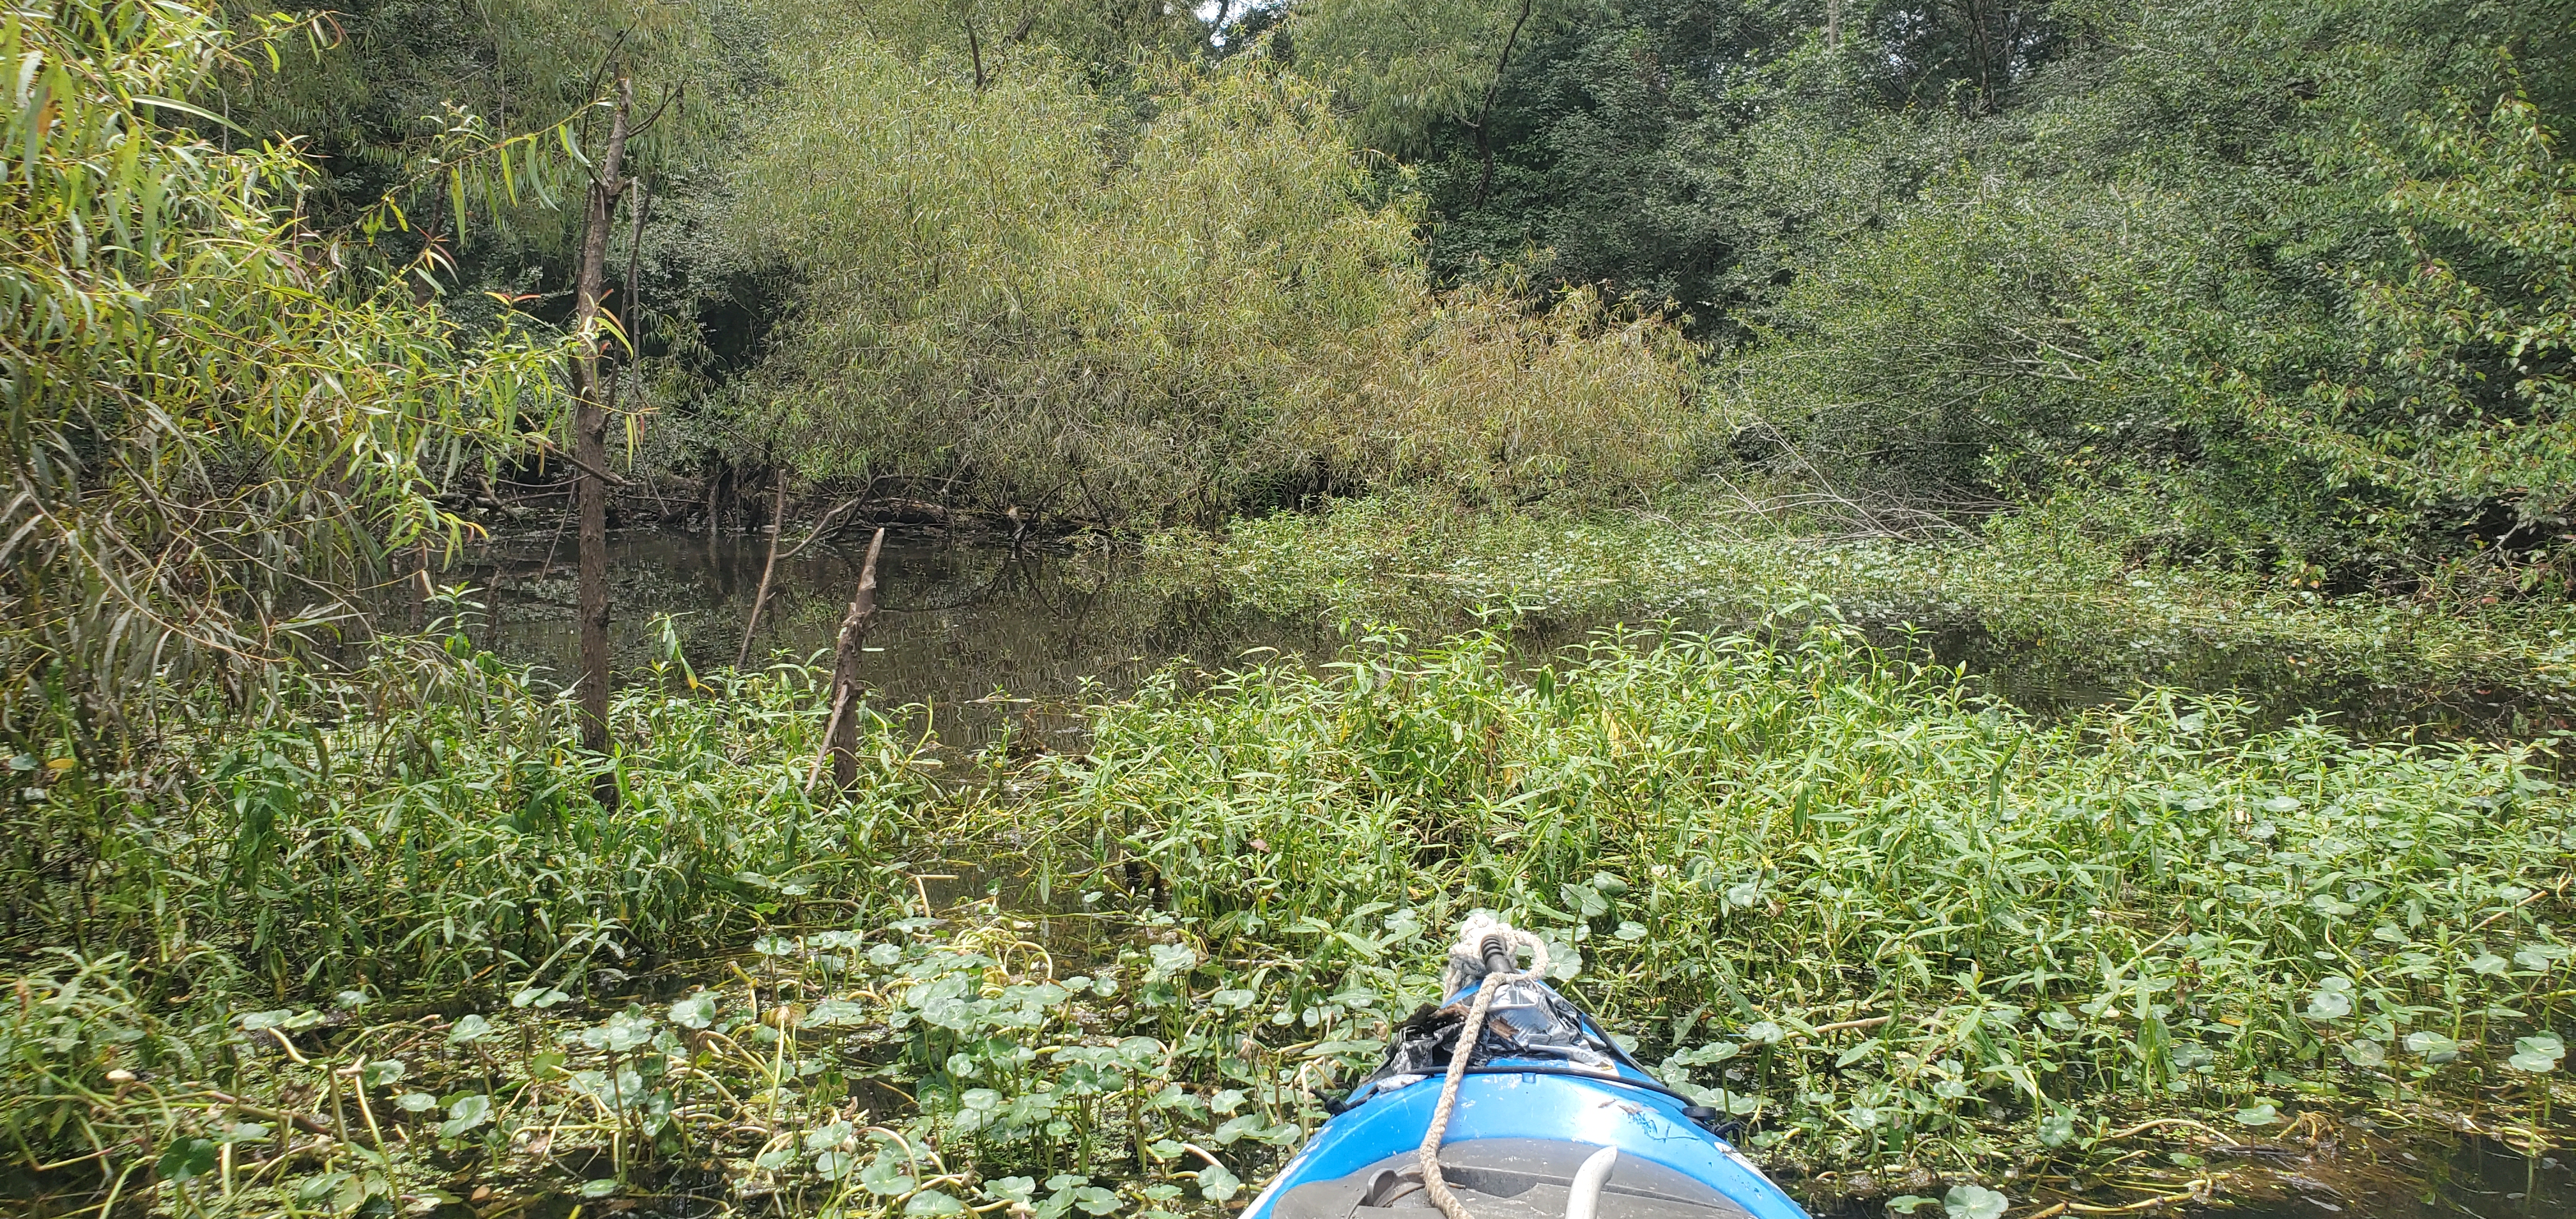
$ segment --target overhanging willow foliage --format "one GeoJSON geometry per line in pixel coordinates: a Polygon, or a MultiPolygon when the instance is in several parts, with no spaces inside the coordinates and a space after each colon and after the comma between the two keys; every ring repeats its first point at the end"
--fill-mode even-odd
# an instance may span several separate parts
{"type": "Polygon", "coordinates": [[[1621,502],[1672,480],[1688,467],[1694,356],[1668,323],[1577,289],[1537,306],[1511,286],[1437,291],[1425,273],[1414,212],[1378,198],[1366,161],[1350,152],[1324,90],[1267,64],[1240,61],[1209,69],[1166,63],[1139,74],[1141,118],[1048,65],[1021,66],[981,87],[862,39],[822,66],[744,169],[737,231],[791,282],[800,307],[764,368],[765,434],[808,475],[858,480],[887,475],[1106,525],[1213,517],[1318,490],[1446,481],[1474,500],[1621,502]]]}
{"type": "Polygon", "coordinates": [[[553,396],[557,350],[510,330],[461,356],[455,330],[395,279],[352,269],[349,250],[301,222],[297,204],[310,172],[292,146],[235,147],[183,124],[222,122],[185,100],[226,67],[243,67],[293,30],[279,21],[231,34],[208,8],[172,0],[66,0],[0,17],[0,54],[13,66],[0,142],[0,396],[5,396],[0,542],[0,734],[54,738],[78,753],[146,729],[156,692],[197,692],[214,676],[237,698],[289,656],[353,621],[352,597],[389,549],[458,536],[430,497],[435,481],[478,459],[477,436],[505,430],[521,404],[553,396]]]}

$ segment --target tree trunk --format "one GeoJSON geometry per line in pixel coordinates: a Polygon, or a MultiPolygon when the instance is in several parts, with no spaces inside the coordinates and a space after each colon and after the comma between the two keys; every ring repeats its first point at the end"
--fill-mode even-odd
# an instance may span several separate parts
{"type": "Polygon", "coordinates": [[[1486,91],[1475,128],[1477,146],[1482,162],[1482,168],[1475,196],[1475,205],[1482,206],[1487,199],[1494,173],[1494,162],[1488,127],[1518,36],[1532,12],[1534,0],[1522,0],[1517,15],[1498,57],[1493,76],[1486,91]]]}
{"type": "Polygon", "coordinates": [[[856,592],[841,624],[837,640],[834,671],[828,694],[831,713],[827,721],[824,742],[806,781],[809,791],[826,755],[830,758],[836,788],[846,789],[856,779],[857,761],[855,752],[857,717],[852,711],[858,699],[858,668],[863,651],[861,646],[876,611],[877,567],[886,529],[877,528],[865,557],[856,592]]]}
{"type": "MultiPolygon", "coordinates": [[[[619,79],[609,137],[588,192],[588,204],[578,272],[575,328],[580,345],[573,371],[576,395],[574,441],[579,470],[578,598],[581,662],[580,730],[584,749],[605,754],[610,746],[607,717],[610,692],[606,544],[607,493],[605,444],[609,410],[601,369],[599,329],[607,252],[615,208],[627,184],[621,172],[632,101],[631,81],[619,79]]],[[[603,776],[599,793],[602,804],[615,804],[614,783],[603,776]]]]}

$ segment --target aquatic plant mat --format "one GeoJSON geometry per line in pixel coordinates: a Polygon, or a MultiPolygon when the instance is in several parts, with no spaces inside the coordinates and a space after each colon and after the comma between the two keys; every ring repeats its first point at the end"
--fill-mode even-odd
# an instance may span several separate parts
{"type": "Polygon", "coordinates": [[[1219,590],[1229,603],[1280,615],[1356,622],[1467,623],[1505,606],[1528,622],[1591,624],[1671,619],[1685,626],[1750,628],[1807,615],[1868,624],[1890,643],[1910,629],[1944,659],[1970,661],[1988,689],[2028,709],[2049,710],[2124,699],[2145,686],[2247,691],[2274,725],[2314,709],[2369,735],[2419,728],[2527,738],[2566,728],[2576,700],[2576,612],[2562,603],[2435,588],[2328,595],[2314,587],[2209,565],[2144,560],[2121,544],[2011,516],[1992,519],[1982,531],[1915,540],[1698,503],[1677,504],[1671,513],[1577,520],[1461,507],[1430,496],[1397,493],[1336,502],[1320,512],[1238,521],[1221,536],[1180,529],[1150,539],[1147,558],[1165,584],[1219,590]]]}
{"type": "Polygon", "coordinates": [[[2166,697],[2045,722],[1977,699],[1960,677],[1823,627],[1793,639],[1604,636],[1533,666],[1488,632],[1421,647],[1375,637],[1327,666],[1286,659],[1229,673],[1172,672],[1093,714],[1087,753],[1042,753],[1006,738],[965,757],[871,715],[855,788],[807,787],[822,723],[807,668],[706,676],[666,663],[619,698],[616,813],[601,812],[563,710],[454,637],[473,689],[408,707],[336,706],[321,697],[271,731],[185,745],[150,775],[72,754],[14,759],[5,868],[14,992],[0,1008],[0,1190],[44,1214],[820,1214],[1209,1215],[1240,1205],[1375,1057],[1391,1023],[1434,996],[1440,939],[1471,908],[1492,908],[1550,938],[1561,981],[1671,1081],[1739,1120],[1746,1150],[1807,1197],[1884,1196],[1976,1217],[2133,1211],[2325,1182],[2338,1151],[2468,1131],[2537,1161],[2559,1143],[2572,804],[2530,744],[2366,744],[2313,724],[2249,734],[2229,706],[2166,697]]]}

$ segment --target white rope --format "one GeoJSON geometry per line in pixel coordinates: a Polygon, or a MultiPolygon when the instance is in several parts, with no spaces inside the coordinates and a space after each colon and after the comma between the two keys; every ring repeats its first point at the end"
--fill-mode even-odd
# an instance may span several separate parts
{"type": "Polygon", "coordinates": [[[1548,963],[1547,946],[1535,936],[1500,923],[1486,923],[1480,915],[1463,930],[1461,944],[1469,946],[1473,957],[1488,934],[1504,934],[1517,946],[1527,946],[1532,954],[1531,968],[1524,972],[1487,973],[1482,977],[1457,1040],[1437,1104],[1418,1154],[1425,1191],[1445,1219],[1474,1219],[1446,1183],[1438,1156],[1471,1055],[1480,1037],[1495,993],[1505,984],[1528,978],[1544,978],[1548,963]]]}

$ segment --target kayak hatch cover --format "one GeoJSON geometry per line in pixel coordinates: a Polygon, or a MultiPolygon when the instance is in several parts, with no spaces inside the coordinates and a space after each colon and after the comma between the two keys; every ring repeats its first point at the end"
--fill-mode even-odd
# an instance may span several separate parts
{"type": "MultiPolygon", "coordinates": [[[[1573,1003],[1531,974],[1504,974],[1469,1061],[1439,1153],[1442,1178],[1474,1219],[1563,1219],[1571,1208],[1590,1219],[1808,1219],[1807,1213],[1712,1129],[1723,1116],[1675,1093],[1656,1080],[1573,1003]]],[[[1438,1104],[1450,1058],[1483,975],[1475,940],[1500,924],[1473,918],[1450,960],[1449,998],[1396,1026],[1384,1065],[1357,1086],[1242,1215],[1241,1219],[1441,1219],[1422,1182],[1418,1152],[1438,1104]]]]}

